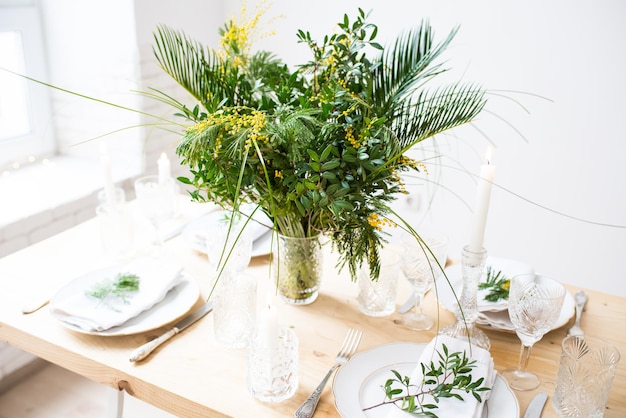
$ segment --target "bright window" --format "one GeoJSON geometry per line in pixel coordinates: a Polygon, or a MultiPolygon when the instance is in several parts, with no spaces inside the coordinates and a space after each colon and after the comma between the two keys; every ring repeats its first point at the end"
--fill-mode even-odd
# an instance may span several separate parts
{"type": "MultiPolygon", "coordinates": [[[[0,89],[3,93],[0,96],[0,141],[5,141],[28,134],[30,131],[31,121],[28,104],[29,96],[28,87],[25,80],[15,80],[15,77],[7,73],[0,73],[0,89]]],[[[19,32],[0,32],[0,50],[2,53],[0,56],[0,67],[5,68],[18,73],[24,73],[24,68],[23,43],[19,32]]]]}
{"type": "MultiPolygon", "coordinates": [[[[30,158],[51,154],[54,150],[54,141],[50,116],[48,88],[5,71],[0,71],[0,167],[12,164],[20,164],[30,158]]],[[[46,68],[40,22],[38,11],[35,7],[0,7],[0,67],[21,74],[40,80],[46,80],[46,68]]]]}

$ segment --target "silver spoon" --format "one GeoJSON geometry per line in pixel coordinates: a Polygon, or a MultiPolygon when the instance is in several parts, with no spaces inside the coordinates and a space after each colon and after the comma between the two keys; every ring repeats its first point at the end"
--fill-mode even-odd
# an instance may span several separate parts
{"type": "Polygon", "coordinates": [[[575,323],[568,331],[568,336],[583,336],[584,332],[580,326],[580,321],[583,309],[587,301],[588,297],[584,291],[580,291],[575,294],[575,304],[576,316],[575,323]]]}

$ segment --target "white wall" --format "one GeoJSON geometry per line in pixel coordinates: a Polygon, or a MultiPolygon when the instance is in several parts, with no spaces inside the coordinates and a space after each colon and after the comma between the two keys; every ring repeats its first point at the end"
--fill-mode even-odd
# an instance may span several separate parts
{"type": "MultiPolygon", "coordinates": [[[[475,186],[474,178],[489,140],[495,145],[496,187],[493,193],[485,244],[490,254],[532,262],[538,271],[574,284],[626,295],[626,282],[620,259],[626,248],[626,166],[620,161],[626,150],[621,121],[622,99],[626,94],[626,58],[622,52],[626,29],[620,22],[626,14],[626,3],[620,0],[503,2],[496,0],[398,0],[383,2],[372,0],[317,1],[313,4],[283,0],[275,0],[268,16],[283,15],[262,28],[276,30],[276,36],[261,40],[257,46],[272,50],[292,65],[309,59],[307,47],[296,44],[296,29],[307,29],[319,37],[334,30],[343,13],[355,14],[357,7],[372,11],[372,20],[380,26],[379,38],[382,42],[427,17],[441,38],[456,24],[462,29],[446,56],[453,77],[482,83],[491,93],[488,108],[475,124],[481,131],[468,127],[424,144],[425,155],[440,154],[440,163],[431,165],[429,176],[413,181],[411,199],[400,202],[397,207],[417,225],[426,224],[445,231],[451,238],[451,255],[458,254],[468,239],[475,186]],[[524,108],[501,96],[518,100],[524,108]],[[595,224],[617,225],[621,228],[595,224]]],[[[125,1],[94,2],[104,17],[107,6],[121,14],[113,19],[125,28],[112,38],[112,27],[74,23],[82,28],[83,45],[54,58],[58,61],[89,62],[102,50],[120,61],[139,56],[140,65],[134,74],[141,79],[118,78],[120,87],[172,86],[155,65],[150,51],[152,29],[159,22],[183,29],[200,41],[214,46],[224,17],[239,13],[239,2],[188,0],[180,2],[137,0],[132,10],[125,1]],[[110,41],[122,46],[125,37],[135,37],[120,51],[105,46],[110,41]],[[133,36],[127,27],[134,13],[136,28],[133,36]]],[[[172,155],[176,137],[146,129],[142,134],[148,154],[146,169],[151,170],[158,154],[166,148],[172,155]]],[[[40,0],[45,8],[51,5],[77,5],[77,0],[40,0]]],[[[103,109],[95,123],[99,129],[113,117],[103,109]]],[[[78,9],[74,21],[94,14],[93,10],[78,9]]],[[[253,14],[256,1],[248,1],[248,11],[253,14]]],[[[92,88],[102,88],[95,77],[92,88]]],[[[71,126],[82,125],[75,119],[71,126]]],[[[125,125],[116,119],[117,127],[125,125]]]]}
{"type": "MultiPolygon", "coordinates": [[[[164,24],[176,30],[184,30],[187,35],[206,45],[216,47],[219,43],[219,37],[216,27],[224,21],[222,2],[218,1],[192,0],[169,1],[135,0],[136,29],[135,27],[136,44],[140,55],[140,91],[147,91],[156,89],[173,95],[184,102],[188,95],[167,75],[159,68],[152,51],[153,43],[153,34],[158,24],[164,24]]],[[[158,129],[148,128],[143,130],[144,136],[144,162],[145,172],[156,172],[156,162],[161,153],[165,152],[173,162],[172,167],[174,176],[188,174],[186,167],[177,166],[178,158],[175,154],[176,141],[179,137],[171,132],[158,129]]],[[[180,122],[173,114],[172,108],[161,104],[155,100],[147,99],[141,102],[142,110],[153,115],[180,122]]],[[[142,118],[142,123],[155,123],[153,118],[142,118]]]]}
{"type": "MultiPolygon", "coordinates": [[[[570,283],[626,296],[626,274],[621,263],[626,251],[626,169],[623,158],[626,153],[623,126],[623,99],[626,95],[626,57],[623,53],[623,42],[626,37],[626,3],[620,0],[578,1],[555,0],[549,1],[504,2],[497,0],[411,0],[383,2],[372,0],[317,1],[304,8],[301,2],[275,0],[269,15],[284,14],[285,18],[275,22],[277,36],[259,42],[261,47],[272,50],[292,64],[303,62],[309,58],[306,46],[296,44],[295,32],[300,27],[319,37],[331,32],[344,13],[354,16],[358,7],[372,11],[371,20],[378,25],[380,40],[393,38],[400,30],[416,24],[423,18],[429,18],[438,36],[443,38],[454,25],[461,25],[461,30],[445,57],[455,77],[479,82],[492,92],[487,110],[475,124],[495,144],[496,186],[493,191],[485,241],[489,254],[528,261],[540,272],[570,283]],[[522,137],[490,112],[497,114],[521,132],[522,137]],[[519,101],[525,109],[498,95],[504,90],[504,95],[519,101]],[[589,222],[612,224],[622,228],[597,225],[589,222]]],[[[451,255],[460,255],[460,249],[468,240],[475,187],[474,180],[460,169],[476,174],[489,142],[475,128],[456,130],[456,136],[442,136],[435,141],[442,156],[439,167],[431,166],[427,181],[417,180],[412,188],[413,197],[409,205],[404,201],[397,205],[418,225],[428,225],[443,230],[451,237],[451,255]],[[426,182],[439,182],[444,186],[435,190],[426,182]],[[431,209],[425,212],[425,202],[434,198],[431,209]]],[[[425,144],[429,154],[433,153],[433,142],[425,144]]]]}
{"type": "MultiPolygon", "coordinates": [[[[41,10],[47,56],[49,80],[54,85],[91,97],[135,109],[138,107],[138,97],[130,92],[137,89],[139,76],[136,42],[132,42],[135,31],[135,17],[133,13],[132,3],[122,0],[92,0],[88,2],[77,0],[39,0],[41,10]]],[[[107,136],[100,140],[95,139],[110,132],[139,124],[139,118],[137,114],[52,89],[54,127],[58,145],[58,153],[99,160],[99,141],[106,141],[109,151],[121,168],[132,166],[135,172],[141,170],[137,156],[141,154],[141,131],[137,129],[124,130],[113,136],[107,136]]]]}

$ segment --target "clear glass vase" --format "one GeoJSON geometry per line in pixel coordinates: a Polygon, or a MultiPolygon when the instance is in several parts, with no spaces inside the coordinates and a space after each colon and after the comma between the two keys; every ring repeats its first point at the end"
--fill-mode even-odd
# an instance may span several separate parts
{"type": "Polygon", "coordinates": [[[489,350],[490,346],[490,341],[486,334],[475,325],[478,316],[477,299],[478,284],[483,273],[487,256],[486,250],[477,251],[471,251],[466,245],[462,252],[462,263],[463,285],[457,308],[455,324],[445,327],[440,330],[440,334],[450,336],[456,338],[465,340],[474,345],[489,350]]]}
{"type": "Polygon", "coordinates": [[[283,300],[290,304],[310,304],[316,300],[321,280],[323,265],[322,243],[319,235],[301,238],[289,237],[278,234],[275,243],[272,258],[272,266],[278,285],[279,292],[283,300]]]}

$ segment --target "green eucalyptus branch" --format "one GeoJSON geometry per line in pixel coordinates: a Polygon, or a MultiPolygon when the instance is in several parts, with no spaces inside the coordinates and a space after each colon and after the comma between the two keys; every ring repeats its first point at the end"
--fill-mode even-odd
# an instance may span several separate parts
{"type": "Polygon", "coordinates": [[[434,361],[420,364],[423,377],[422,381],[417,383],[412,381],[410,377],[402,375],[395,370],[391,370],[395,378],[387,379],[382,388],[385,393],[385,400],[377,404],[364,408],[364,411],[391,404],[410,414],[426,416],[433,418],[439,417],[433,411],[437,409],[441,399],[453,398],[464,402],[462,393],[471,394],[478,402],[482,402],[481,393],[492,389],[484,386],[483,387],[484,377],[474,380],[471,373],[475,367],[476,361],[468,358],[465,351],[449,353],[447,346],[443,343],[442,348],[443,353],[437,350],[438,361],[436,365],[434,361]]]}
{"type": "Polygon", "coordinates": [[[132,297],[132,294],[137,292],[139,290],[140,282],[140,278],[136,274],[128,273],[118,273],[114,279],[110,279],[108,278],[96,283],[87,291],[85,293],[89,296],[99,299],[98,306],[102,303],[106,304],[106,300],[111,297],[120,299],[123,303],[127,304],[132,297]]]}
{"type": "Polygon", "coordinates": [[[506,278],[501,271],[495,271],[490,265],[487,269],[487,274],[486,281],[478,284],[478,289],[484,290],[485,289],[489,289],[489,293],[483,298],[487,301],[496,302],[501,299],[508,300],[509,296],[510,283],[510,279],[506,278]]]}

